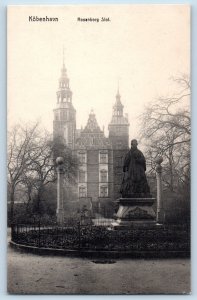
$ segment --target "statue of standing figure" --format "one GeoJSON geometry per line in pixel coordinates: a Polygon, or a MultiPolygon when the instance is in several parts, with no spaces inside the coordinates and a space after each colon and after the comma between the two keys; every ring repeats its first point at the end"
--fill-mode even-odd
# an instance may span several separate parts
{"type": "Polygon", "coordinates": [[[136,198],[151,197],[150,193],[150,189],[147,180],[145,172],[146,170],[146,162],[145,158],[143,154],[137,147],[138,144],[136,139],[132,139],[134,140],[131,140],[131,148],[129,151],[126,155],[124,160],[123,171],[124,173],[120,192],[122,196],[122,198],[136,198]]]}

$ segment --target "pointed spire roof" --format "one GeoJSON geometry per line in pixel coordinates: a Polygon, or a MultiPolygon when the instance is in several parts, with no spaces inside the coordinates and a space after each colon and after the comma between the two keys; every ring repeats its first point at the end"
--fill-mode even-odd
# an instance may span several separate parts
{"type": "Polygon", "coordinates": [[[61,78],[59,79],[66,78],[67,78],[67,70],[65,66],[65,65],[64,61],[61,69],[61,78]]]}
{"type": "Polygon", "coordinates": [[[72,102],[72,91],[70,89],[69,83],[69,79],[67,75],[67,70],[65,66],[64,57],[64,48],[63,51],[63,62],[61,70],[61,74],[59,80],[59,85],[58,90],[56,94],[57,94],[57,103],[61,103],[72,102]]]}
{"type": "Polygon", "coordinates": [[[121,125],[125,125],[129,124],[128,121],[128,119],[124,116],[123,112],[124,106],[121,102],[121,96],[119,90],[119,84],[118,87],[116,96],[116,100],[115,103],[113,107],[113,112],[111,121],[109,125],[114,125],[116,124],[121,125]]]}
{"type": "Polygon", "coordinates": [[[67,72],[67,70],[65,66],[65,48],[63,45],[63,54],[62,59],[63,59],[61,71],[61,78],[60,76],[59,81],[65,81],[63,80],[68,79],[67,72]]]}
{"type": "Polygon", "coordinates": [[[121,99],[121,96],[119,92],[119,86],[117,92],[116,97],[116,101],[114,106],[119,106],[123,107],[123,106],[120,99],[121,99]]]}

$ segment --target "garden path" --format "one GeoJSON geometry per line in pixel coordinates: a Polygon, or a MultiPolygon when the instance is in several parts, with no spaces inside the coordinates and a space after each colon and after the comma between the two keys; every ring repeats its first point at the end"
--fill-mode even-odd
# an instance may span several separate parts
{"type": "Polygon", "coordinates": [[[124,259],[111,261],[110,264],[100,259],[96,263],[89,259],[52,256],[44,256],[22,253],[8,247],[8,292],[14,294],[137,294],[190,293],[190,259],[124,259]]]}

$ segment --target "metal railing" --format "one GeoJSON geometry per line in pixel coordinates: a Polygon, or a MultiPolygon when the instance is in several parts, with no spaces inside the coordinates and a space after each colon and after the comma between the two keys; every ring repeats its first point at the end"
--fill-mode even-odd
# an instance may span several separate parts
{"type": "Polygon", "coordinates": [[[111,230],[102,225],[96,226],[93,224],[84,225],[79,222],[75,223],[75,225],[66,225],[61,227],[52,225],[45,226],[39,222],[33,225],[21,224],[12,224],[11,231],[11,240],[19,244],[27,245],[42,248],[75,249],[84,249],[98,250],[137,251],[190,251],[190,230],[189,226],[183,225],[184,226],[169,225],[161,228],[149,229],[131,228],[123,231],[115,230],[111,230]]]}

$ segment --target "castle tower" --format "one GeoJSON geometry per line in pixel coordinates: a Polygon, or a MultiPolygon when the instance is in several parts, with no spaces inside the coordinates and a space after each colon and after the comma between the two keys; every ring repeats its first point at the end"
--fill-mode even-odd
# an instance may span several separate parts
{"type": "Polygon", "coordinates": [[[113,112],[111,122],[110,122],[108,127],[109,131],[109,138],[112,144],[113,149],[127,149],[129,144],[129,127],[128,116],[124,116],[123,113],[123,109],[124,107],[121,102],[121,97],[118,89],[116,97],[116,101],[113,107],[113,112]]]}
{"type": "Polygon", "coordinates": [[[69,79],[67,75],[67,71],[65,67],[64,61],[63,60],[63,65],[61,71],[61,75],[59,79],[59,86],[56,95],[57,95],[57,99],[56,108],[54,109],[53,134],[54,139],[58,138],[62,139],[60,140],[66,144],[69,148],[74,149],[75,140],[76,122],[76,111],[73,106],[72,103],[72,91],[70,90],[69,83],[69,79]]]}

